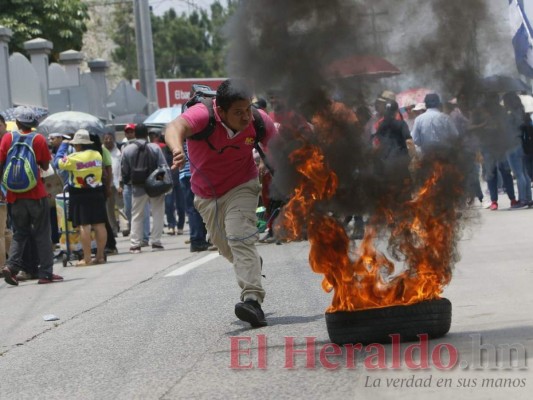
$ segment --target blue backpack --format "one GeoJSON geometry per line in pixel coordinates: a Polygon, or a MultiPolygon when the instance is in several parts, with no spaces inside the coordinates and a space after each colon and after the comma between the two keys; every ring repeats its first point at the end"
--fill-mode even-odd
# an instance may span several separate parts
{"type": "Polygon", "coordinates": [[[39,175],[37,162],[33,147],[33,143],[36,133],[31,133],[23,135],[16,131],[11,132],[12,138],[11,146],[7,154],[5,168],[3,174],[3,183],[10,192],[21,193],[26,192],[34,188],[37,184],[39,175]]]}

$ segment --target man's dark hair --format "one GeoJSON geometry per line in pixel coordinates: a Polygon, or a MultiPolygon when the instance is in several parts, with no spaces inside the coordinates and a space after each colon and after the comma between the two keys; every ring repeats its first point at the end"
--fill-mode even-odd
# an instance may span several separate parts
{"type": "Polygon", "coordinates": [[[390,122],[391,121],[395,120],[397,114],[399,110],[399,106],[397,102],[392,100],[391,100],[386,103],[384,117],[384,121],[390,122]]]}
{"type": "Polygon", "coordinates": [[[425,96],[424,101],[427,109],[428,108],[437,108],[442,105],[441,104],[440,98],[438,94],[434,93],[430,93],[425,96]]]}
{"type": "Polygon", "coordinates": [[[90,139],[93,143],[92,144],[82,145],[84,150],[89,149],[94,150],[98,152],[102,155],[103,152],[102,147],[102,143],[100,138],[98,134],[90,133],[90,139]]]}
{"type": "Polygon", "coordinates": [[[252,96],[251,92],[244,81],[240,79],[229,79],[221,83],[217,90],[216,95],[216,102],[217,106],[222,108],[223,111],[228,111],[231,106],[235,101],[246,100],[251,100],[252,96]]]}
{"type": "Polygon", "coordinates": [[[146,125],[142,124],[137,124],[135,128],[135,137],[141,139],[146,139],[148,136],[148,128],[146,125]]]}
{"type": "Polygon", "coordinates": [[[0,115],[0,122],[4,124],[6,124],[4,116],[1,114],[0,115]]]}

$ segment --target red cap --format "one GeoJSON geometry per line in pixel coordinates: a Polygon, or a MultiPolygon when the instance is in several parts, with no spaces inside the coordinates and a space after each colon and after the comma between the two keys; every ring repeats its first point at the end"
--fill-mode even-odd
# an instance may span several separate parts
{"type": "Polygon", "coordinates": [[[124,131],[131,130],[129,129],[134,130],[135,130],[135,128],[136,124],[132,123],[130,123],[126,125],[124,129],[124,131]]]}

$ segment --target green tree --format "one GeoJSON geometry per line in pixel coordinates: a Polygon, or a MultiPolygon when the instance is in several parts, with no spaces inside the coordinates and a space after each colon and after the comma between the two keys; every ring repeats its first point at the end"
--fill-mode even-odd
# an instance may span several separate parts
{"type": "Polygon", "coordinates": [[[136,44],[134,24],[133,2],[130,3],[120,3],[116,5],[113,14],[112,39],[117,44],[117,48],[111,53],[112,60],[124,68],[124,78],[130,80],[138,77],[136,44]]]}
{"type": "Polygon", "coordinates": [[[178,16],[172,8],[160,18],[154,17],[152,21],[154,49],[156,64],[156,73],[159,78],[186,77],[194,77],[207,76],[211,73],[205,56],[209,49],[209,44],[207,35],[209,23],[206,11],[194,12],[187,16],[183,14],[178,16]]]}
{"type": "Polygon", "coordinates": [[[80,50],[82,46],[83,34],[86,30],[86,23],[89,19],[87,5],[80,0],[44,0],[40,1],[30,0],[2,0],[2,7],[0,13],[0,24],[9,28],[14,32],[10,45],[11,51],[24,52],[23,42],[38,37],[50,40],[54,45],[52,58],[57,61],[60,52],[71,49],[80,50]]]}
{"type": "MultiPolygon", "coordinates": [[[[182,77],[193,78],[220,76],[225,76],[225,64],[226,40],[223,36],[222,29],[229,17],[236,7],[237,0],[228,0],[225,8],[217,1],[211,5],[210,12],[200,9],[190,14],[177,14],[174,9],[170,9],[161,16],[151,15],[152,31],[156,72],[157,78],[178,78],[182,77]]],[[[113,54],[113,60],[125,68],[125,78],[130,79],[137,77],[136,61],[135,38],[133,23],[126,23],[134,20],[132,4],[116,6],[114,24],[117,28],[113,38],[118,47],[113,54]]]]}

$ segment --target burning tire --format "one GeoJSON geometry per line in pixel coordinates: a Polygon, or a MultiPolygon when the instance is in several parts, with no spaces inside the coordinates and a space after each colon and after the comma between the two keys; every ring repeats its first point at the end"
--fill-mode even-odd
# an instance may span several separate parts
{"type": "Polygon", "coordinates": [[[414,341],[419,339],[417,335],[428,334],[429,338],[435,338],[443,336],[450,330],[452,303],[447,299],[442,299],[426,301],[405,306],[395,306],[348,312],[344,311],[325,314],[327,329],[331,341],[337,344],[360,343],[364,344],[373,343],[391,343],[391,334],[399,334],[402,341],[414,341]]]}

